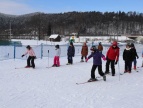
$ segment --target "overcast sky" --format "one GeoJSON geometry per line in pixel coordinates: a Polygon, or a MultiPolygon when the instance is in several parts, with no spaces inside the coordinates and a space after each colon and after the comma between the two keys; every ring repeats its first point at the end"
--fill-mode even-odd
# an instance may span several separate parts
{"type": "Polygon", "coordinates": [[[75,11],[83,12],[88,11],[95,11],[106,12],[104,11],[112,12],[123,11],[125,12],[134,11],[138,12],[143,13],[143,0],[0,0],[0,13],[10,14],[15,15],[19,15],[36,12],[53,13],[59,13],[75,11]]]}

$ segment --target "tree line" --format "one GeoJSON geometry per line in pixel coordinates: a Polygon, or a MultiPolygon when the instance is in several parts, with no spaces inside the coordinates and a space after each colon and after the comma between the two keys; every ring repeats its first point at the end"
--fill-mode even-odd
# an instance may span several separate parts
{"type": "Polygon", "coordinates": [[[50,36],[51,34],[70,35],[72,34],[70,33],[76,33],[79,35],[87,35],[85,36],[93,35],[97,36],[106,35],[106,36],[113,35],[143,35],[143,13],[133,12],[120,12],[122,11],[116,12],[100,12],[96,11],[86,12],[78,12],[75,11],[71,12],[52,14],[41,13],[39,12],[16,16],[17,15],[8,15],[0,13],[0,36],[5,36],[9,35],[10,29],[10,24],[11,26],[11,32],[13,37],[19,36],[26,37],[24,36],[29,36],[33,37],[37,36],[39,40],[44,39],[45,36],[50,36]]]}

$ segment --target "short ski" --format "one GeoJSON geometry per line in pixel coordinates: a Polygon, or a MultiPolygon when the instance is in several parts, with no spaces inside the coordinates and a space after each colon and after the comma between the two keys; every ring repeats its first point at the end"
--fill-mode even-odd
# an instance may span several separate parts
{"type": "Polygon", "coordinates": [[[45,68],[53,68],[56,67],[54,68],[60,67],[65,65],[62,65],[58,66],[50,66],[45,68]]]}
{"type": "Polygon", "coordinates": [[[94,82],[99,81],[97,80],[95,81],[91,81],[89,82],[89,81],[78,83],[76,83],[77,85],[89,83],[94,82]]]}
{"type": "Polygon", "coordinates": [[[95,78],[98,80],[92,81],[89,82],[89,81],[78,83],[76,83],[77,85],[89,83],[94,82],[101,80],[102,80],[106,81],[103,79],[98,79],[102,77],[99,76],[95,78]]]}
{"type": "Polygon", "coordinates": [[[25,68],[27,67],[15,67],[15,69],[24,69],[22,68],[29,69],[29,68],[36,69],[32,67],[25,68]]]}

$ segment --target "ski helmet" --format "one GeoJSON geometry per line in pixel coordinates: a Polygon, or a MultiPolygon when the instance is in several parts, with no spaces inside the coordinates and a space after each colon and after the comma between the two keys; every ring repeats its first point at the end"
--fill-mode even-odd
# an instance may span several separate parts
{"type": "Polygon", "coordinates": [[[131,43],[131,47],[134,47],[134,45],[135,44],[131,43]]]}
{"type": "Polygon", "coordinates": [[[96,51],[97,49],[95,45],[94,45],[89,49],[92,51],[96,51]]]}
{"type": "Polygon", "coordinates": [[[26,45],[28,46],[25,48],[30,49],[31,48],[30,45],[26,45]]]}

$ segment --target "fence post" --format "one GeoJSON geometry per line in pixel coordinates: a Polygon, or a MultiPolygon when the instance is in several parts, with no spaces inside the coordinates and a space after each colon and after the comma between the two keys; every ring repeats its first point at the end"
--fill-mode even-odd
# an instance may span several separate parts
{"type": "Polygon", "coordinates": [[[41,60],[43,56],[43,43],[41,43],[41,60]]]}
{"type": "Polygon", "coordinates": [[[16,45],[14,41],[14,60],[16,56],[16,45]]]}

